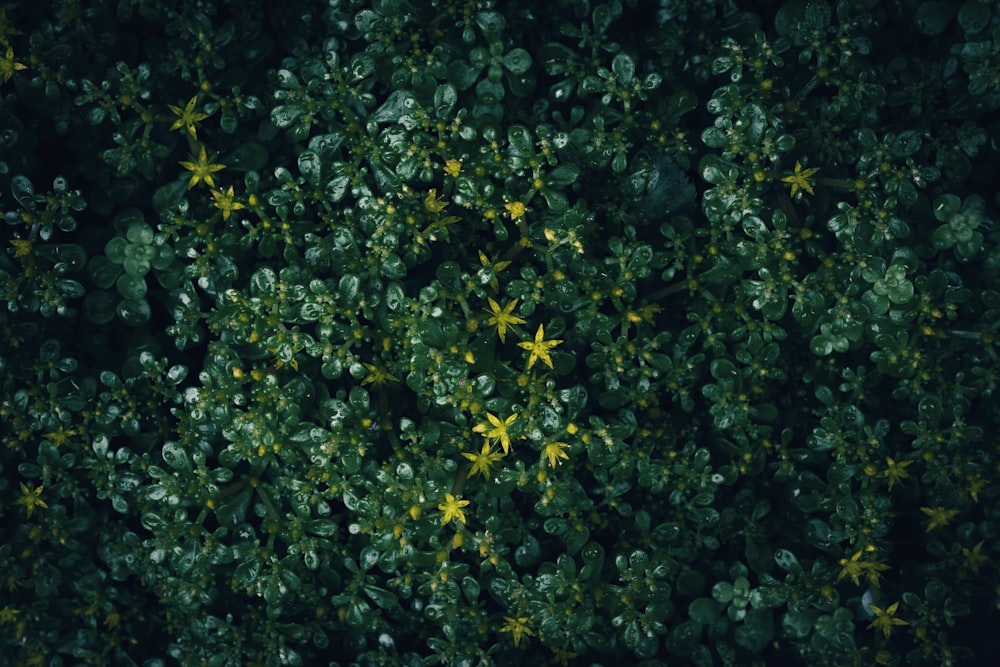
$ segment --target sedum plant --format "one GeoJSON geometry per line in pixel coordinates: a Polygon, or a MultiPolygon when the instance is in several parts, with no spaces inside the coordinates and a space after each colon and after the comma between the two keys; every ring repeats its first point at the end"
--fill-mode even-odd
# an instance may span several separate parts
{"type": "Polygon", "coordinates": [[[168,3],[96,1],[10,5],[0,10],[0,184],[5,246],[0,258],[0,515],[0,647],[13,665],[315,665],[716,664],[927,665],[966,663],[996,650],[985,630],[996,619],[997,481],[996,339],[1000,269],[991,178],[996,169],[998,13],[991,3],[857,0],[758,3],[619,0],[497,3],[489,0],[168,3]],[[907,34],[905,51],[886,49],[882,34],[907,34]]]}

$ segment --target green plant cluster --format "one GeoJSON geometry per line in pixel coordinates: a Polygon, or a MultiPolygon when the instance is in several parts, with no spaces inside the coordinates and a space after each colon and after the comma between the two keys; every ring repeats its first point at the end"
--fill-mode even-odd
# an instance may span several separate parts
{"type": "Polygon", "coordinates": [[[1000,254],[996,184],[1000,165],[1000,10],[989,0],[586,1],[354,0],[279,2],[55,0],[0,7],[0,206],[4,212],[0,291],[0,652],[10,665],[394,665],[689,664],[938,665],[964,662],[997,609],[1000,503],[997,400],[1000,254]]]}

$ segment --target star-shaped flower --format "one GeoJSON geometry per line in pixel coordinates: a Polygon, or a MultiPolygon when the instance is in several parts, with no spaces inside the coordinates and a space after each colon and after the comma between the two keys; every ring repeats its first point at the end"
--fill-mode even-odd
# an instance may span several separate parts
{"type": "Polygon", "coordinates": [[[811,195],[814,193],[810,179],[813,175],[819,171],[819,168],[802,169],[800,162],[796,161],[793,174],[781,179],[782,182],[791,184],[790,195],[794,197],[800,188],[811,195]]]}
{"type": "Polygon", "coordinates": [[[527,207],[523,202],[517,201],[514,201],[504,204],[510,216],[511,220],[517,220],[523,217],[527,211],[527,207]]]}
{"type": "Polygon", "coordinates": [[[466,524],[466,518],[462,508],[469,505],[471,501],[458,499],[450,493],[445,493],[445,502],[438,505],[438,509],[444,513],[442,520],[442,525],[446,525],[453,520],[457,520],[459,523],[466,524]]]}
{"type": "Polygon", "coordinates": [[[562,442],[549,442],[544,449],[544,453],[548,460],[549,467],[555,468],[561,460],[568,460],[569,456],[564,450],[570,446],[566,443],[562,442]]]}
{"type": "Polygon", "coordinates": [[[36,507],[44,508],[48,508],[47,503],[40,498],[45,486],[39,486],[36,488],[29,488],[22,481],[20,484],[21,497],[16,500],[15,504],[21,505],[25,506],[28,518],[30,517],[36,507]]]}
{"type": "Polygon", "coordinates": [[[8,46],[4,57],[0,59],[0,73],[3,77],[4,82],[8,82],[15,72],[27,69],[27,66],[14,60],[14,54],[13,47],[8,46]]]}
{"type": "Polygon", "coordinates": [[[881,630],[887,640],[889,639],[893,626],[907,625],[909,622],[893,617],[899,606],[899,601],[884,609],[871,604],[869,606],[875,617],[868,627],[881,630]]]}
{"type": "Polygon", "coordinates": [[[507,327],[520,324],[524,324],[525,320],[512,314],[513,309],[516,307],[518,300],[514,299],[501,308],[498,302],[491,298],[488,298],[490,309],[492,315],[487,321],[490,326],[495,326],[501,342],[505,342],[505,338],[507,327]]]}
{"type": "Polygon", "coordinates": [[[504,617],[505,624],[500,630],[501,633],[511,633],[515,647],[518,647],[523,636],[535,636],[535,633],[529,628],[528,624],[530,620],[529,617],[504,617]]]}
{"type": "Polygon", "coordinates": [[[171,112],[178,117],[170,127],[170,131],[172,131],[183,128],[190,134],[192,138],[197,139],[196,131],[196,127],[199,122],[209,117],[209,114],[194,111],[197,104],[197,95],[189,100],[183,109],[173,105],[167,105],[171,112]]]}
{"type": "Polygon", "coordinates": [[[561,339],[548,341],[544,340],[544,326],[540,324],[537,330],[533,341],[518,342],[518,346],[530,352],[527,368],[531,369],[536,360],[540,359],[551,369],[553,366],[549,352],[552,348],[562,343],[561,339]]]}
{"type": "Polygon", "coordinates": [[[216,185],[212,174],[225,168],[225,165],[211,163],[208,159],[205,145],[201,144],[198,162],[182,161],[179,164],[192,173],[188,186],[189,190],[198,183],[202,181],[211,188],[215,188],[216,185]]]}
{"type": "Polygon", "coordinates": [[[485,479],[490,479],[492,466],[498,460],[503,458],[504,454],[492,451],[492,445],[488,440],[482,444],[482,448],[478,454],[467,452],[462,453],[463,457],[473,462],[470,473],[470,478],[481,474],[485,479]]]}
{"type": "Polygon", "coordinates": [[[227,220],[233,211],[245,209],[245,205],[241,202],[234,200],[234,186],[231,186],[224,192],[220,190],[212,190],[212,195],[215,202],[215,207],[223,211],[223,220],[227,220]]]}
{"type": "Polygon", "coordinates": [[[498,441],[506,455],[509,452],[511,444],[510,436],[507,429],[517,418],[517,413],[514,413],[509,417],[502,421],[498,416],[488,412],[486,413],[488,423],[484,422],[476,425],[473,429],[473,431],[484,435],[488,442],[497,443],[498,441]]]}
{"type": "Polygon", "coordinates": [[[955,509],[946,509],[942,507],[920,507],[921,512],[931,518],[925,532],[929,532],[937,528],[947,526],[953,517],[960,512],[955,509]]]}

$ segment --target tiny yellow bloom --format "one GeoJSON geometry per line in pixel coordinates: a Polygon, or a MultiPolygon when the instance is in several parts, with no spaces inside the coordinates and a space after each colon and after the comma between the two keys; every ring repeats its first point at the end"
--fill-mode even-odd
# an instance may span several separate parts
{"type": "Polygon", "coordinates": [[[544,454],[548,459],[549,467],[555,467],[559,464],[559,460],[569,460],[568,454],[564,451],[569,445],[563,442],[549,442],[544,449],[544,454]]]}
{"type": "Polygon", "coordinates": [[[868,627],[869,629],[873,628],[881,630],[888,641],[890,637],[893,626],[898,626],[907,625],[909,622],[893,617],[899,606],[899,601],[884,609],[871,604],[869,606],[875,617],[868,627]]]}
{"type": "Polygon", "coordinates": [[[197,104],[197,95],[189,100],[183,109],[173,105],[167,105],[171,112],[178,117],[170,127],[170,131],[172,131],[183,128],[189,133],[192,138],[197,139],[196,127],[199,122],[209,117],[209,115],[204,113],[196,112],[195,108],[197,104]]]}
{"type": "Polygon", "coordinates": [[[856,585],[860,585],[860,578],[863,576],[872,587],[879,588],[879,582],[880,572],[889,569],[888,565],[878,562],[877,556],[872,560],[861,560],[861,557],[864,552],[860,549],[848,559],[843,557],[838,561],[842,569],[837,578],[838,582],[846,576],[851,578],[852,582],[856,585]]]}
{"type": "Polygon", "coordinates": [[[47,439],[49,440],[58,448],[69,443],[72,436],[76,435],[76,430],[73,428],[67,429],[61,423],[58,429],[44,434],[47,439]]]}
{"type": "Polygon", "coordinates": [[[906,461],[902,461],[898,463],[890,457],[886,457],[887,468],[884,474],[885,478],[889,480],[889,490],[891,491],[894,485],[904,479],[909,478],[909,473],[904,469],[913,463],[913,460],[906,461]]]}
{"type": "Polygon", "coordinates": [[[449,176],[456,177],[462,172],[462,164],[460,160],[452,158],[445,162],[444,173],[449,176]]]}
{"type": "Polygon", "coordinates": [[[815,173],[819,171],[819,168],[811,168],[803,170],[799,161],[796,161],[793,174],[781,179],[782,182],[791,184],[790,195],[794,197],[800,188],[811,195],[814,193],[810,179],[815,173]]]}
{"type": "Polygon", "coordinates": [[[507,327],[525,323],[524,319],[512,314],[513,309],[516,307],[518,300],[514,299],[501,308],[498,302],[491,298],[488,298],[490,309],[492,315],[487,321],[490,326],[496,327],[501,343],[505,342],[505,338],[507,327]]]}
{"type": "Polygon", "coordinates": [[[482,448],[478,454],[467,452],[462,453],[463,457],[473,462],[471,469],[470,478],[481,474],[485,479],[490,479],[493,464],[498,460],[503,458],[504,454],[492,451],[492,445],[488,440],[482,444],[482,448]]]}
{"type": "Polygon", "coordinates": [[[942,507],[920,507],[921,512],[931,518],[925,532],[929,532],[937,528],[947,526],[951,519],[960,512],[955,509],[946,509],[942,507]]]}
{"type": "Polygon", "coordinates": [[[446,525],[453,520],[457,520],[461,524],[466,524],[466,518],[464,513],[461,508],[468,506],[471,501],[458,499],[450,493],[445,493],[445,502],[438,505],[438,509],[444,513],[442,520],[442,525],[446,525]]]}
{"type": "Polygon", "coordinates": [[[223,220],[228,220],[232,211],[241,210],[245,208],[244,204],[238,201],[234,201],[234,187],[230,185],[227,191],[223,192],[219,190],[212,190],[212,195],[215,202],[214,206],[223,211],[223,220]]]}
{"type": "Polygon", "coordinates": [[[448,205],[448,202],[439,198],[436,189],[431,189],[428,192],[424,200],[424,206],[425,210],[431,213],[439,213],[445,209],[448,205]]]}
{"type": "Polygon", "coordinates": [[[484,435],[488,442],[494,443],[499,442],[505,454],[509,452],[511,445],[510,436],[507,429],[517,418],[518,414],[514,413],[509,417],[503,420],[491,413],[487,412],[487,418],[488,422],[477,424],[473,429],[473,431],[484,435]]]}
{"type": "Polygon", "coordinates": [[[981,552],[984,542],[981,540],[971,548],[963,547],[961,551],[965,561],[964,565],[976,576],[979,572],[980,568],[989,561],[989,557],[981,552]]]}
{"type": "Polygon", "coordinates": [[[9,242],[14,248],[14,257],[17,258],[30,255],[32,251],[32,242],[28,239],[14,239],[9,242]]]}
{"type": "Polygon", "coordinates": [[[215,188],[216,185],[212,174],[225,168],[225,165],[211,163],[208,159],[205,146],[202,144],[197,162],[183,161],[178,163],[192,173],[188,186],[188,190],[192,188],[198,183],[202,181],[211,188],[215,188]]]}
{"type": "Polygon", "coordinates": [[[17,620],[17,615],[22,612],[18,609],[12,608],[9,605],[0,610],[0,623],[11,623],[17,620]]]}
{"type": "Polygon", "coordinates": [[[515,647],[519,646],[522,637],[527,636],[535,636],[535,633],[528,627],[529,617],[504,617],[505,624],[500,630],[501,633],[511,633],[515,647]]]}
{"type": "Polygon", "coordinates": [[[505,203],[505,208],[509,213],[511,220],[517,220],[523,217],[528,209],[525,204],[519,201],[505,203]]]}
{"type": "Polygon", "coordinates": [[[551,369],[553,366],[549,352],[552,348],[562,343],[562,339],[546,341],[544,339],[544,326],[540,324],[537,330],[533,341],[527,341],[519,342],[518,346],[530,352],[527,368],[531,369],[536,360],[540,359],[551,369]]]}
{"type": "Polygon", "coordinates": [[[21,71],[27,69],[27,66],[14,60],[14,54],[13,47],[8,46],[4,58],[0,59],[0,74],[2,74],[4,82],[8,82],[13,75],[15,71],[21,71]]]}
{"type": "Polygon", "coordinates": [[[44,487],[43,485],[33,489],[28,487],[21,481],[20,486],[22,496],[15,501],[16,504],[25,506],[28,518],[32,515],[35,507],[48,508],[48,506],[40,497],[44,487]]]}
{"type": "Polygon", "coordinates": [[[497,290],[499,285],[497,275],[511,264],[511,262],[506,260],[492,261],[490,259],[482,250],[478,251],[480,261],[483,266],[488,269],[491,269],[493,273],[489,283],[494,290],[497,290]]]}
{"type": "Polygon", "coordinates": [[[363,365],[369,372],[362,381],[362,385],[372,384],[377,387],[382,387],[388,382],[399,382],[399,379],[385,370],[373,364],[363,363],[363,365]]]}

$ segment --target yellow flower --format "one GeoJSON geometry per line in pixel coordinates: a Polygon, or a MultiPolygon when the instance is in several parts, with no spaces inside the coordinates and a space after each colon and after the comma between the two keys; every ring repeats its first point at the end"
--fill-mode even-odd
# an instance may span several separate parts
{"type": "Polygon", "coordinates": [[[505,342],[505,338],[507,327],[520,324],[524,324],[525,320],[512,314],[513,309],[516,307],[518,300],[514,299],[505,306],[501,308],[498,302],[491,298],[488,298],[490,309],[492,315],[487,321],[489,325],[496,327],[501,343],[505,342]]]}
{"type": "Polygon", "coordinates": [[[28,239],[14,239],[9,242],[14,248],[14,257],[16,258],[30,255],[32,251],[32,242],[28,239]]]}
{"type": "Polygon", "coordinates": [[[519,201],[505,203],[505,208],[509,213],[511,220],[517,220],[523,217],[528,209],[525,204],[519,201]]]}
{"type": "Polygon", "coordinates": [[[362,381],[361,385],[372,384],[377,387],[382,387],[388,382],[399,382],[399,379],[393,375],[373,364],[365,363],[363,365],[369,372],[362,381]]]}
{"type": "Polygon", "coordinates": [[[183,109],[173,105],[167,105],[171,112],[175,114],[179,118],[170,126],[170,131],[176,130],[182,128],[186,129],[193,139],[197,139],[196,130],[196,124],[210,116],[204,113],[196,112],[195,107],[197,103],[197,95],[189,100],[183,109]]]}
{"type": "Polygon", "coordinates": [[[210,163],[208,159],[205,145],[201,144],[198,162],[182,161],[178,163],[192,173],[188,186],[189,190],[198,183],[202,181],[211,188],[216,187],[212,174],[225,168],[225,165],[210,163]]]}
{"type": "Polygon", "coordinates": [[[512,635],[515,647],[518,647],[523,636],[535,636],[535,633],[528,627],[529,617],[504,617],[505,624],[500,630],[501,634],[508,632],[512,635]]]}
{"type": "Polygon", "coordinates": [[[461,173],[462,165],[460,160],[452,158],[446,161],[444,171],[445,174],[452,177],[457,177],[461,173]]]}
{"type": "Polygon", "coordinates": [[[812,184],[809,180],[820,168],[811,168],[803,170],[799,161],[796,161],[793,174],[780,180],[791,185],[790,195],[794,197],[800,188],[811,195],[815,193],[812,188],[812,184]]]}
{"type": "Polygon", "coordinates": [[[551,369],[553,365],[550,357],[549,350],[563,342],[563,340],[555,340],[545,341],[543,325],[539,324],[533,341],[518,342],[518,346],[530,352],[527,368],[531,369],[536,360],[540,359],[551,369]]]}
{"type": "Polygon", "coordinates": [[[45,437],[53,443],[57,448],[68,444],[72,436],[76,435],[76,430],[72,428],[66,429],[64,425],[61,424],[57,430],[46,433],[45,437]]]}
{"type": "Polygon", "coordinates": [[[921,507],[920,511],[931,518],[925,532],[929,532],[934,529],[948,525],[950,521],[960,511],[953,509],[947,509],[940,507],[933,508],[929,507],[921,507]]]}
{"type": "Polygon", "coordinates": [[[493,262],[481,249],[478,253],[481,264],[487,269],[491,269],[494,275],[492,277],[489,284],[494,290],[498,290],[498,282],[497,275],[511,264],[511,262],[504,260],[493,262]]]}
{"type": "Polygon", "coordinates": [[[895,483],[897,483],[909,477],[909,473],[904,469],[913,463],[912,460],[896,463],[892,458],[886,457],[887,469],[884,474],[885,478],[889,480],[889,490],[891,491],[895,483]]]}
{"type": "Polygon", "coordinates": [[[861,558],[863,551],[859,550],[848,559],[843,557],[838,561],[842,569],[837,579],[838,582],[845,577],[849,577],[855,585],[860,585],[860,579],[863,575],[873,587],[879,587],[879,572],[890,568],[889,566],[878,562],[877,560],[866,561],[862,561],[861,558]]]}
{"type": "Polygon", "coordinates": [[[40,486],[32,490],[21,481],[20,486],[22,496],[15,501],[15,504],[24,505],[26,509],[28,518],[30,517],[35,507],[48,508],[48,506],[40,497],[45,486],[40,486]]]}
{"type": "Polygon", "coordinates": [[[569,445],[563,442],[552,442],[547,444],[544,449],[544,454],[548,459],[549,467],[555,467],[559,464],[559,459],[569,460],[568,454],[564,451],[569,445]]]}
{"type": "Polygon", "coordinates": [[[11,623],[15,621],[17,617],[17,615],[21,613],[19,609],[12,608],[9,605],[0,610],[0,623],[11,623]]]}
{"type": "Polygon", "coordinates": [[[473,431],[484,435],[488,442],[494,443],[499,442],[505,454],[509,452],[511,444],[510,438],[507,427],[517,419],[517,413],[514,413],[504,421],[497,416],[487,412],[487,417],[488,423],[481,423],[476,425],[473,429],[473,431]]]}
{"type": "Polygon", "coordinates": [[[448,202],[439,198],[436,189],[431,189],[428,192],[424,200],[424,206],[425,210],[431,213],[438,213],[444,210],[448,206],[448,202]]]}
{"type": "Polygon", "coordinates": [[[491,476],[492,465],[498,460],[505,456],[498,452],[493,452],[491,443],[487,440],[482,446],[480,453],[476,454],[468,452],[462,453],[462,456],[473,462],[470,476],[475,477],[478,473],[488,480],[491,476]]]}
{"type": "Polygon", "coordinates": [[[464,513],[461,508],[469,505],[470,501],[456,499],[451,493],[445,493],[445,502],[438,505],[438,509],[444,513],[442,520],[442,525],[446,525],[453,520],[457,520],[461,524],[466,524],[466,518],[464,513]]]}
{"type": "Polygon", "coordinates": [[[223,192],[219,190],[212,190],[212,195],[215,200],[215,207],[223,211],[223,220],[228,220],[232,211],[241,210],[245,208],[244,204],[238,201],[234,201],[234,187],[230,185],[227,191],[223,192]]]}
{"type": "Polygon", "coordinates": [[[979,569],[989,561],[989,557],[981,552],[984,542],[981,540],[971,549],[964,547],[961,551],[965,561],[964,566],[970,570],[974,575],[978,575],[979,569]]]}
{"type": "Polygon", "coordinates": [[[873,628],[881,630],[888,641],[893,627],[898,626],[907,625],[908,622],[894,617],[899,605],[899,601],[884,609],[871,604],[869,606],[875,617],[868,627],[869,629],[873,628]]]}
{"type": "Polygon", "coordinates": [[[27,66],[22,63],[16,62],[14,60],[14,56],[13,47],[8,46],[4,58],[0,59],[0,74],[2,74],[4,82],[8,82],[15,72],[27,69],[27,66]]]}

